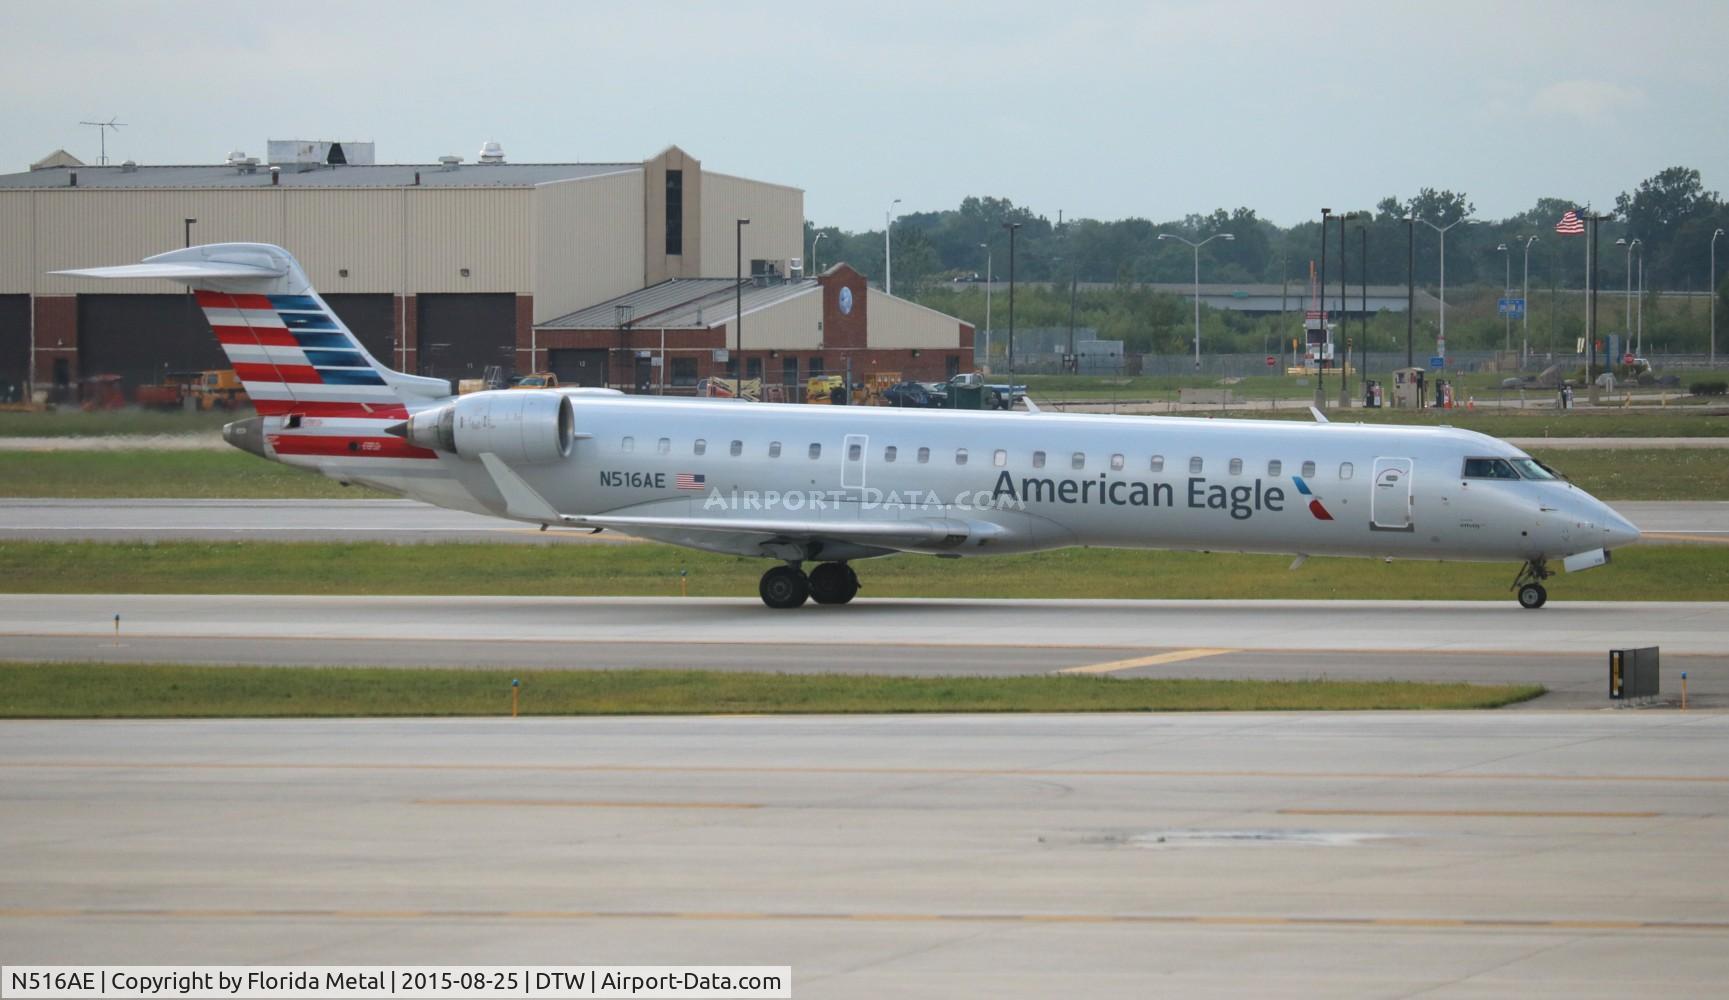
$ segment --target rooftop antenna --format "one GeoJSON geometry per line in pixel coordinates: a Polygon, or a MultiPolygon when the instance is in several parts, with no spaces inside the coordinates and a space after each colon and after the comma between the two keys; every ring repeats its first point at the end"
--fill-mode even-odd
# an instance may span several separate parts
{"type": "Polygon", "coordinates": [[[116,130],[126,124],[117,122],[117,116],[113,116],[108,122],[80,121],[79,125],[98,127],[101,139],[99,165],[108,165],[105,142],[106,132],[111,129],[116,130]]]}

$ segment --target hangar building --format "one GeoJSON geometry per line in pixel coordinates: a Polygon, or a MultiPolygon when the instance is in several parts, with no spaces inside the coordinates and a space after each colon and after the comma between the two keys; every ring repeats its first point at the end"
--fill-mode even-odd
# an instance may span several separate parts
{"type": "Polygon", "coordinates": [[[226,367],[213,337],[180,285],[156,281],[97,281],[49,275],[57,269],[132,262],[188,243],[269,242],[295,253],[316,287],[375,355],[400,370],[451,378],[477,377],[490,364],[518,373],[551,368],[580,383],[681,392],[696,377],[733,371],[741,332],[746,373],[804,374],[888,366],[871,360],[917,360],[908,377],[932,377],[971,352],[971,326],[877,292],[867,310],[865,280],[846,267],[810,279],[800,274],[804,193],[797,188],[713,172],[675,146],[641,162],[513,164],[490,142],[475,164],[450,155],[433,164],[375,165],[371,143],[271,141],[267,162],[235,152],[224,164],[87,166],[60,154],[27,171],[0,178],[0,393],[33,377],[38,392],[69,399],[81,378],[118,373],[129,387],[157,381],[165,371],[226,367]],[[743,330],[735,329],[736,272],[743,271],[743,330]]]}

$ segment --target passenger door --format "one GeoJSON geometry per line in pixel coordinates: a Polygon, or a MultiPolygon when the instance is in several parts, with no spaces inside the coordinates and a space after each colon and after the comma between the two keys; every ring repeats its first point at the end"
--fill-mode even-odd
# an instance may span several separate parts
{"type": "Polygon", "coordinates": [[[1413,507],[1412,460],[1407,458],[1377,458],[1374,465],[1371,501],[1371,529],[1383,531],[1414,531],[1413,507]]]}

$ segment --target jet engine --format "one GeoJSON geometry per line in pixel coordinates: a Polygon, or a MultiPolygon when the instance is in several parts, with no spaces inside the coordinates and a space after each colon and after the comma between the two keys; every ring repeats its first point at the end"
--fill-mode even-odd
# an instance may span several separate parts
{"type": "Polygon", "coordinates": [[[509,464],[541,464],[569,458],[575,436],[573,408],[569,399],[559,392],[530,390],[494,390],[467,395],[445,404],[414,413],[404,427],[404,436],[414,445],[476,461],[481,454],[491,452],[509,464]]]}

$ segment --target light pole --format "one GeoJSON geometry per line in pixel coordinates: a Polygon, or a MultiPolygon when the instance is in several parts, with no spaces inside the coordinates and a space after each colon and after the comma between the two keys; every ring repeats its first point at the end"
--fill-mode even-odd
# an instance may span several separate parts
{"type": "Polygon", "coordinates": [[[1631,257],[1634,248],[1641,245],[1641,240],[1637,238],[1630,241],[1623,237],[1618,239],[1614,245],[1625,247],[1626,274],[1624,283],[1625,303],[1624,331],[1630,334],[1633,330],[1633,316],[1632,312],[1633,298],[1632,269],[1631,257]]]}
{"type": "Polygon", "coordinates": [[[987,242],[978,244],[978,248],[987,249],[986,300],[985,355],[985,365],[989,367],[991,360],[991,327],[992,275],[993,251],[991,245],[987,242]]]}
{"type": "Polygon", "coordinates": [[[1175,234],[1162,233],[1157,236],[1157,240],[1175,240],[1191,247],[1194,255],[1193,303],[1194,311],[1194,367],[1198,373],[1201,367],[1200,354],[1199,291],[1198,270],[1198,259],[1199,249],[1215,239],[1222,239],[1226,241],[1234,241],[1234,235],[1229,233],[1219,233],[1197,243],[1175,234]]]}
{"type": "Polygon", "coordinates": [[[1725,232],[1722,228],[1717,228],[1713,233],[1710,245],[1710,286],[1708,290],[1711,303],[1709,341],[1709,366],[1714,369],[1715,363],[1716,302],[1718,295],[1716,286],[1715,269],[1715,244],[1718,238],[1723,236],[1725,232]]]}
{"type": "MultiPolygon", "coordinates": [[[[1322,337],[1322,356],[1316,357],[1316,386],[1313,405],[1319,410],[1326,406],[1324,383],[1325,363],[1324,351],[1330,340],[1327,322],[1328,309],[1326,299],[1327,246],[1328,227],[1332,209],[1324,206],[1321,210],[1322,216],[1322,228],[1320,234],[1320,268],[1318,288],[1319,292],[1319,320],[1322,337]]],[[[1305,337],[1308,336],[1305,323],[1305,337]]]]}
{"type": "Polygon", "coordinates": [[[1439,251],[1440,261],[1439,268],[1440,280],[1439,303],[1439,329],[1436,354],[1445,359],[1445,325],[1446,319],[1445,296],[1445,238],[1447,231],[1463,223],[1476,224],[1478,220],[1472,220],[1462,217],[1444,227],[1436,225],[1425,219],[1416,219],[1439,233],[1439,251]]]}
{"type": "Polygon", "coordinates": [[[1522,338],[1521,371],[1528,364],[1529,348],[1529,258],[1531,245],[1539,239],[1534,235],[1525,239],[1524,254],[1524,265],[1522,289],[1522,338]]]}
{"type": "MultiPolygon", "coordinates": [[[[1508,295],[1510,283],[1510,250],[1506,243],[1501,243],[1496,248],[1496,252],[1502,253],[1504,260],[1504,279],[1503,292],[1501,298],[1504,304],[1508,295]]],[[[1504,355],[1510,352],[1510,314],[1503,304],[1504,328],[1504,355]]]]}
{"type": "Polygon", "coordinates": [[[892,212],[895,205],[901,203],[902,199],[896,197],[885,210],[885,285],[884,290],[886,294],[892,294],[892,262],[890,236],[892,212]]]}
{"type": "Polygon", "coordinates": [[[818,232],[813,239],[810,252],[809,259],[808,275],[814,276],[817,272],[816,255],[818,245],[822,239],[826,238],[826,233],[818,232]]]}
{"type": "Polygon", "coordinates": [[[1015,320],[1015,236],[1022,223],[1010,223],[1006,222],[1001,225],[1010,233],[1010,270],[1009,331],[1007,347],[1007,362],[1009,386],[1007,392],[1007,407],[1012,409],[1014,402],[1014,342],[1015,320]]]}
{"type": "Polygon", "coordinates": [[[1643,252],[1641,247],[1638,268],[1637,301],[1636,317],[1637,345],[1635,352],[1636,356],[1644,356],[1642,339],[1643,321],[1643,252]]]}
{"type": "Polygon", "coordinates": [[[1414,236],[1416,219],[1413,214],[1404,218],[1408,228],[1408,286],[1407,309],[1407,369],[1414,367],[1414,236]]]}
{"type": "Polygon", "coordinates": [[[1358,218],[1360,213],[1348,212],[1340,215],[1339,247],[1341,332],[1345,334],[1346,341],[1340,377],[1340,408],[1349,408],[1350,404],[1348,381],[1350,354],[1350,346],[1348,332],[1345,241],[1346,233],[1346,222],[1358,218]]]}
{"type": "Polygon", "coordinates": [[[744,370],[742,348],[742,229],[751,223],[748,218],[736,219],[735,232],[736,247],[735,268],[735,356],[734,363],[735,379],[734,394],[735,398],[742,398],[742,385],[744,370]]]}

